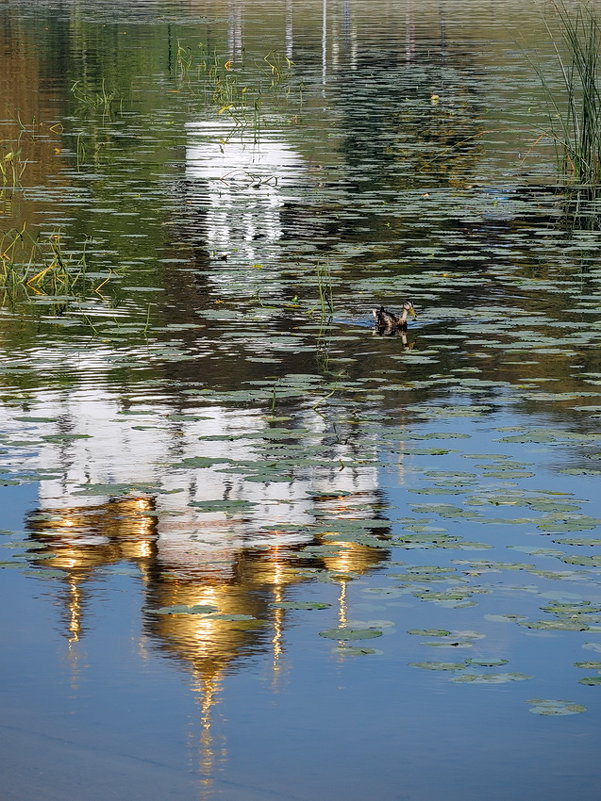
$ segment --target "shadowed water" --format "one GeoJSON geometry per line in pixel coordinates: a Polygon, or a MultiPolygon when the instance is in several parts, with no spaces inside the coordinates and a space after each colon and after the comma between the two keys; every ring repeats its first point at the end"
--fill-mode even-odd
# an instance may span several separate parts
{"type": "Polygon", "coordinates": [[[600,325],[598,204],[559,185],[544,92],[532,63],[542,65],[557,93],[562,82],[547,29],[558,30],[551,8],[518,4],[341,0],[196,2],[7,0],[0,10],[0,241],[0,471],[1,524],[3,797],[6,801],[132,799],[338,801],[477,801],[590,799],[595,796],[601,695],[600,325]],[[405,332],[375,332],[370,309],[383,305],[398,312],[408,298],[418,311],[405,332]]]}

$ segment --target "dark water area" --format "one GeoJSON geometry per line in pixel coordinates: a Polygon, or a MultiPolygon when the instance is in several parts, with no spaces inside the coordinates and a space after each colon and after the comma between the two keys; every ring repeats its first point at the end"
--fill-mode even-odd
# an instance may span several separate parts
{"type": "Polygon", "coordinates": [[[601,360],[600,245],[598,201],[563,185],[549,137],[548,97],[536,69],[560,98],[562,82],[550,33],[559,29],[551,4],[366,0],[152,1],[6,0],[0,7],[0,522],[2,800],[261,801],[482,801],[587,801],[598,795],[601,709],[601,360]],[[406,331],[375,331],[371,311],[381,305],[399,312],[408,298],[417,310],[406,331]]]}

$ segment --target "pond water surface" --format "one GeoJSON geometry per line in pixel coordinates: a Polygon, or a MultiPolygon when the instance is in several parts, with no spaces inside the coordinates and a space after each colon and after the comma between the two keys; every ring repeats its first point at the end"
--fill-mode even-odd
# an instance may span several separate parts
{"type": "Polygon", "coordinates": [[[585,801],[598,794],[601,709],[601,359],[601,276],[598,211],[559,188],[539,68],[559,98],[561,82],[546,25],[557,30],[550,4],[361,0],[138,0],[5,0],[0,9],[0,119],[2,294],[0,321],[1,696],[3,801],[180,801],[481,801],[585,801]],[[408,297],[418,310],[405,335],[377,336],[370,309],[381,304],[397,310],[408,297]]]}

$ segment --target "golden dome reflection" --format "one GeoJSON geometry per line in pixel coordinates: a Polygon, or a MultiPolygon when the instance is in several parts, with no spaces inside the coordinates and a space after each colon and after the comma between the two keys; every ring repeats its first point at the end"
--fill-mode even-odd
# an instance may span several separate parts
{"type": "Polygon", "coordinates": [[[286,664],[286,622],[293,613],[281,603],[290,598],[289,589],[314,579],[316,573],[326,573],[339,586],[330,596],[338,625],[346,625],[349,601],[348,580],[376,568],[388,556],[386,520],[372,533],[368,524],[365,543],[344,534],[345,525],[354,526],[374,517],[374,503],[358,492],[354,498],[325,496],[313,498],[317,528],[307,527],[305,542],[244,547],[238,538],[230,542],[225,528],[202,528],[203,539],[162,526],[153,496],[127,496],[88,506],[77,506],[32,513],[26,521],[31,541],[36,545],[28,555],[36,567],[60,571],[59,583],[66,636],[72,660],[78,659],[77,645],[85,632],[85,611],[93,597],[91,578],[97,578],[105,567],[128,561],[138,568],[144,592],[144,619],[139,653],[153,650],[177,662],[191,678],[191,690],[198,701],[197,748],[201,791],[208,791],[227,756],[225,740],[219,730],[217,710],[225,678],[250,660],[268,656],[272,690],[276,688],[286,664]]]}
{"type": "Polygon", "coordinates": [[[84,612],[87,601],[86,583],[99,569],[126,561],[137,563],[143,577],[154,555],[157,536],[154,498],[148,497],[132,497],[128,496],[101,504],[46,510],[29,514],[25,524],[36,548],[27,555],[34,563],[34,568],[57,571],[63,574],[66,590],[60,599],[68,642],[72,644],[79,641],[84,631],[84,612]]]}

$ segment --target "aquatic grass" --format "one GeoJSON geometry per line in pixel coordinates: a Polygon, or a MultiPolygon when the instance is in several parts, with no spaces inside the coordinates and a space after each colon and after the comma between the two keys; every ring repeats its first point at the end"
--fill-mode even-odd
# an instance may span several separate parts
{"type": "Polygon", "coordinates": [[[263,60],[269,66],[269,70],[271,77],[271,86],[275,87],[284,81],[286,77],[285,68],[289,70],[294,66],[294,62],[279,51],[273,50],[266,55],[263,60]]]}
{"type": "Polygon", "coordinates": [[[319,299],[320,315],[322,319],[332,316],[334,312],[333,297],[333,290],[331,276],[331,272],[327,264],[318,263],[316,267],[317,286],[319,299]]]}
{"type": "Polygon", "coordinates": [[[22,159],[22,153],[20,148],[16,148],[3,141],[0,145],[0,178],[3,188],[10,188],[14,190],[21,185],[21,179],[28,163],[22,159]]]}
{"type": "Polygon", "coordinates": [[[600,187],[601,179],[601,24],[597,14],[591,6],[579,6],[573,11],[569,10],[563,2],[554,2],[567,55],[563,54],[555,34],[545,20],[545,26],[553,47],[563,85],[563,92],[560,97],[550,85],[541,67],[536,68],[547,97],[551,127],[550,136],[555,146],[562,177],[577,186],[600,187]]]}
{"type": "Polygon", "coordinates": [[[190,72],[193,62],[192,49],[184,45],[178,38],[176,45],[176,68],[178,76],[182,81],[188,81],[190,72]]]}
{"type": "Polygon", "coordinates": [[[17,170],[16,164],[17,154],[13,149],[0,154],[0,173],[2,180],[2,182],[5,186],[10,183],[14,186],[18,185],[18,180],[22,173],[17,170]]]}
{"type": "Polygon", "coordinates": [[[70,90],[72,95],[79,105],[78,109],[80,113],[88,114],[98,112],[104,117],[108,117],[112,116],[115,105],[118,101],[121,111],[123,111],[123,98],[118,96],[116,90],[107,90],[104,77],[103,77],[100,90],[96,92],[86,88],[80,79],[71,84],[70,90]]]}
{"type": "Polygon", "coordinates": [[[76,167],[79,172],[86,159],[86,149],[85,144],[82,137],[85,135],[81,131],[76,134],[76,167]]]}
{"type": "Polygon", "coordinates": [[[12,229],[0,235],[0,288],[11,294],[21,291],[47,296],[82,295],[92,292],[99,294],[102,289],[115,274],[112,270],[97,283],[89,274],[85,241],[80,252],[77,256],[64,251],[62,234],[57,232],[44,236],[32,236],[25,224],[19,229],[12,229]]]}
{"type": "MultiPolygon", "coordinates": [[[[176,54],[176,69],[181,88],[185,87],[196,98],[203,99],[206,105],[213,106],[218,115],[225,115],[233,122],[232,135],[251,128],[257,142],[262,128],[263,108],[266,99],[272,108],[276,100],[284,95],[286,111],[290,104],[290,96],[295,89],[290,83],[294,63],[285,55],[277,50],[270,51],[262,59],[246,65],[225,57],[215,50],[207,51],[202,43],[199,44],[200,54],[197,61],[192,49],[178,40],[176,54]]],[[[298,88],[301,99],[298,107],[302,109],[302,89],[298,88]]],[[[299,112],[295,107],[295,120],[299,112]]]]}
{"type": "MultiPolygon", "coordinates": [[[[143,337],[146,339],[148,338],[149,330],[151,326],[151,307],[156,304],[148,303],[147,311],[146,315],[145,324],[142,333],[143,337]]],[[[110,280],[110,276],[98,286],[95,290],[97,292],[110,280]]]]}

